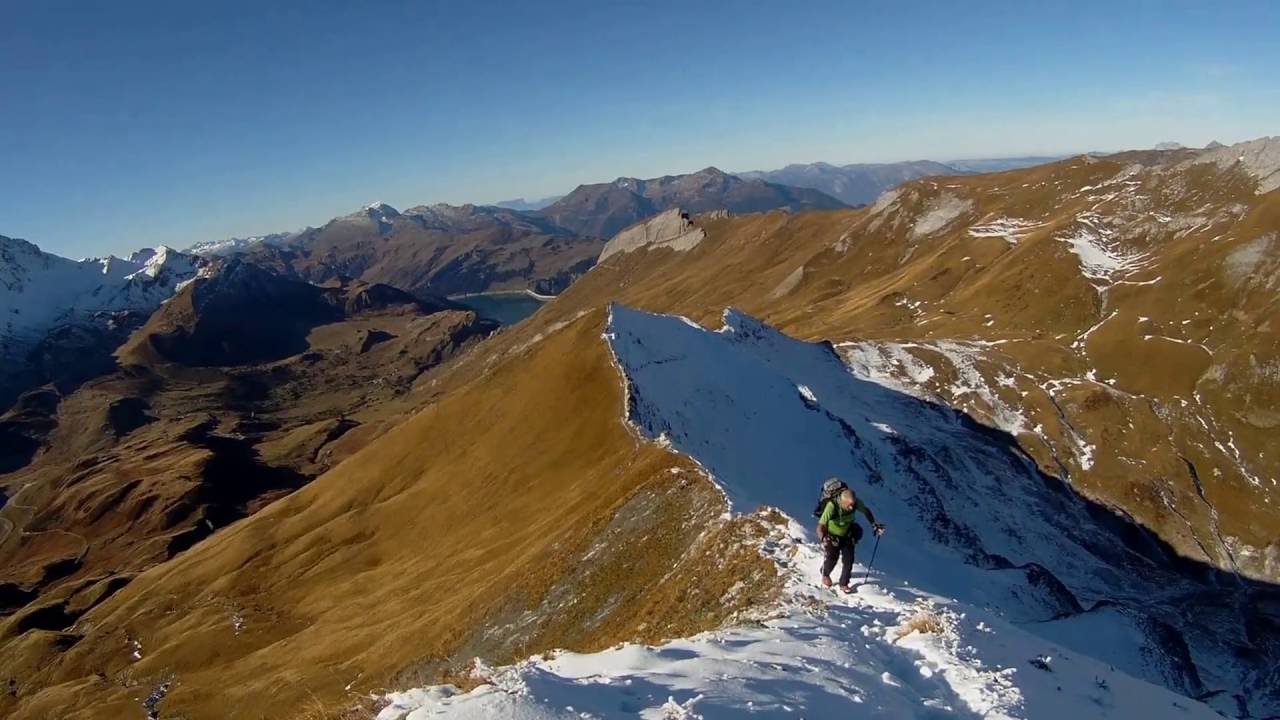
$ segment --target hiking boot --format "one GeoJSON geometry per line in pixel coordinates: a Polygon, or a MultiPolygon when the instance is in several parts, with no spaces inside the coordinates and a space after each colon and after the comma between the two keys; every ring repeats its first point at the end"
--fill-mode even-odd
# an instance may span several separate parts
{"type": "Polygon", "coordinates": [[[840,590],[845,594],[852,594],[854,591],[850,584],[846,583],[841,585],[840,586],[840,590]]]}
{"type": "Polygon", "coordinates": [[[821,578],[822,585],[827,588],[830,588],[832,585],[832,581],[830,577],[824,574],[821,578]]]}

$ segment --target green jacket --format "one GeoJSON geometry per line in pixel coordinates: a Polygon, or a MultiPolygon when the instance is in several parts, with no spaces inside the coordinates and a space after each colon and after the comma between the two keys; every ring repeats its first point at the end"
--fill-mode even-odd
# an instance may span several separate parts
{"type": "Polygon", "coordinates": [[[855,498],[855,503],[853,509],[847,511],[842,508],[837,499],[829,500],[824,508],[819,520],[819,525],[826,528],[830,534],[840,537],[844,537],[849,534],[854,523],[855,513],[862,512],[873,525],[875,521],[874,515],[860,498],[855,498]]]}

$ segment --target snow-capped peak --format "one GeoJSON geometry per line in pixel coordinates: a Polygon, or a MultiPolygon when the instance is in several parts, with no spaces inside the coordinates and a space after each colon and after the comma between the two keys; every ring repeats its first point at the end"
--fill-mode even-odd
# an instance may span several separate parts
{"type": "Polygon", "coordinates": [[[129,262],[141,265],[147,262],[156,254],[157,250],[156,248],[143,248],[130,254],[128,258],[129,262]]]}
{"type": "Polygon", "coordinates": [[[24,241],[0,242],[0,314],[9,319],[0,331],[0,344],[4,361],[17,361],[49,331],[58,325],[80,321],[100,311],[132,310],[149,311],[171,296],[177,284],[195,275],[198,260],[166,246],[134,252],[128,259],[112,256],[74,260],[47,253],[24,241]]]}
{"type": "Polygon", "coordinates": [[[88,258],[81,262],[96,263],[100,266],[102,275],[122,274],[126,275],[135,271],[146,260],[136,260],[135,258],[139,253],[135,252],[127,259],[123,259],[114,255],[109,255],[99,258],[88,258]]]}
{"type": "Polygon", "coordinates": [[[384,202],[378,201],[368,204],[341,219],[350,220],[361,220],[367,218],[382,224],[389,224],[402,214],[396,208],[384,202]]]}
{"type": "Polygon", "coordinates": [[[185,276],[194,274],[196,267],[194,258],[179,252],[165,245],[160,245],[153,250],[141,269],[128,277],[132,278],[144,276],[153,279],[157,278],[162,272],[171,271],[185,276]]]}

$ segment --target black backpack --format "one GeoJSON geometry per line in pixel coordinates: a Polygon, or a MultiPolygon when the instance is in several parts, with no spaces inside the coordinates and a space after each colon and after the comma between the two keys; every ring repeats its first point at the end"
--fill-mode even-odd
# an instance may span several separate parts
{"type": "Polygon", "coordinates": [[[821,517],[827,503],[835,498],[844,490],[848,487],[844,481],[834,477],[827,480],[823,483],[819,500],[813,512],[814,517],[821,517]]]}

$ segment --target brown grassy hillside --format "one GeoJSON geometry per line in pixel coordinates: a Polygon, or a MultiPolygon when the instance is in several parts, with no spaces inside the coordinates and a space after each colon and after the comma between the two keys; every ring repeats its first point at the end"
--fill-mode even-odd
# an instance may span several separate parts
{"type": "Polygon", "coordinates": [[[339,704],[348,683],[361,690],[440,675],[480,655],[502,661],[558,646],[600,648],[627,637],[661,639],[709,627],[771,592],[772,568],[738,538],[754,526],[741,521],[724,528],[722,499],[682,458],[636,439],[621,421],[622,391],[601,336],[605,312],[595,309],[554,332],[545,324],[499,338],[460,369],[436,378],[457,388],[303,489],[140,577],[82,618],[68,635],[24,636],[22,652],[7,657],[3,671],[19,679],[20,694],[10,705],[15,717],[96,717],[100,711],[127,713],[150,688],[174,678],[164,709],[193,718],[270,717],[312,695],[339,704]],[[745,579],[754,590],[729,603],[721,601],[729,587],[745,579]],[[142,646],[140,661],[131,656],[135,639],[142,646]],[[542,331],[547,338],[522,348],[542,331]]]}
{"type": "Polygon", "coordinates": [[[38,663],[75,645],[79,618],[148,568],[175,557],[214,532],[297,489],[373,437],[422,373],[471,345],[492,329],[468,311],[432,311],[404,293],[359,284],[321,289],[251,271],[260,282],[303,304],[273,304],[255,298],[231,273],[197,281],[160,310],[120,352],[122,367],[63,398],[50,389],[36,393],[0,419],[0,424],[32,444],[32,452],[0,479],[8,501],[0,511],[0,668],[18,682],[22,663],[38,663]],[[282,357],[231,358],[219,343],[187,342],[175,358],[160,350],[159,338],[203,338],[236,321],[257,323],[264,335],[296,333],[303,352],[282,357]],[[213,355],[201,356],[196,349],[213,347],[213,355]]]}

